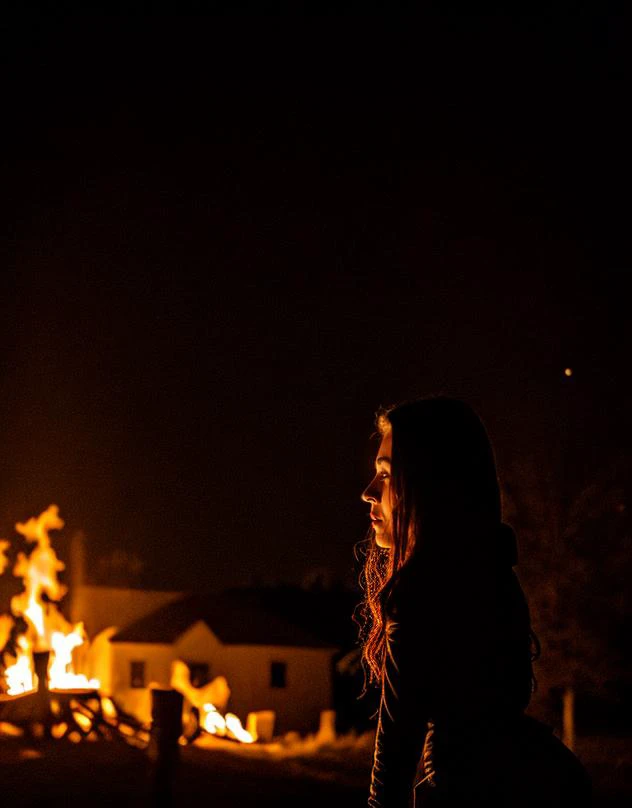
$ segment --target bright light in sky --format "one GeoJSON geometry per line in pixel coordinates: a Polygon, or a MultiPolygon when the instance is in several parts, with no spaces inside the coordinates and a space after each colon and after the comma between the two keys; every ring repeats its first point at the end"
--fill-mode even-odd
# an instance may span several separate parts
{"type": "Polygon", "coordinates": [[[569,377],[573,375],[573,371],[572,369],[567,367],[564,371],[565,376],[569,377]]]}

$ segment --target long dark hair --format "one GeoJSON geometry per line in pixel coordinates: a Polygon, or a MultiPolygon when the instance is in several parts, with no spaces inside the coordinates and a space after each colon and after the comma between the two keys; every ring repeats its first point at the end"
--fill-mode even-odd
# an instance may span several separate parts
{"type": "MultiPolygon", "coordinates": [[[[386,606],[390,594],[406,570],[414,565],[434,576],[463,572],[471,577],[473,572],[484,573],[504,567],[508,572],[517,562],[515,536],[510,527],[501,523],[501,498],[493,452],[486,430],[476,413],[464,402],[446,397],[434,397],[405,403],[378,413],[377,426],[381,435],[390,430],[392,435],[391,494],[392,518],[392,546],[388,549],[379,548],[372,535],[367,542],[362,579],[364,602],[360,612],[364,665],[369,683],[379,683],[384,659],[386,606]]],[[[521,675],[529,696],[536,686],[531,663],[539,654],[539,643],[531,628],[527,602],[516,576],[512,573],[506,596],[513,601],[516,624],[510,627],[525,652],[521,675]]]]}

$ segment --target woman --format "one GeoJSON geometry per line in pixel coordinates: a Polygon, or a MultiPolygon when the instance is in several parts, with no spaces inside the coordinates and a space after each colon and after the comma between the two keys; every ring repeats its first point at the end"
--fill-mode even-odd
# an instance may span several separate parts
{"type": "Polygon", "coordinates": [[[381,414],[377,420],[381,441],[375,464],[376,474],[361,497],[369,504],[373,531],[364,569],[366,594],[363,657],[370,680],[382,687],[369,801],[370,808],[405,808],[415,806],[582,806],[590,804],[590,783],[580,763],[546,726],[524,715],[534,686],[532,663],[539,651],[524,594],[512,568],[518,561],[513,529],[501,522],[501,504],[493,452],[485,430],[475,413],[461,401],[439,397],[406,403],[381,414]]]}

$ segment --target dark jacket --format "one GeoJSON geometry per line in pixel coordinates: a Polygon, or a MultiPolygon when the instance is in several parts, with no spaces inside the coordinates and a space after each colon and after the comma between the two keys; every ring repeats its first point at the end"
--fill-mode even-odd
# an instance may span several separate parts
{"type": "Polygon", "coordinates": [[[472,568],[473,560],[459,564],[457,558],[449,570],[429,577],[420,561],[405,568],[391,592],[386,608],[386,654],[369,801],[370,808],[409,808],[416,792],[417,805],[500,806],[566,806],[566,797],[577,787],[576,805],[589,805],[588,783],[579,761],[553,736],[549,728],[523,715],[530,696],[530,647],[524,631],[514,630],[528,619],[527,607],[511,564],[472,568]],[[541,774],[546,769],[548,796],[543,793],[541,774]]]}

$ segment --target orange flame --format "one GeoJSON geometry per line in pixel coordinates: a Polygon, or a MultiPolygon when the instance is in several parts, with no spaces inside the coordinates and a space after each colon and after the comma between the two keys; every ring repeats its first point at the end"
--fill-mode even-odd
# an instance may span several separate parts
{"type": "Polygon", "coordinates": [[[56,739],[60,739],[64,736],[68,729],[68,725],[66,722],[62,722],[56,724],[52,726],[51,731],[51,735],[56,739]]]}
{"type": "Polygon", "coordinates": [[[223,717],[211,699],[219,700],[226,705],[231,692],[224,677],[219,677],[201,688],[197,688],[191,684],[189,668],[184,662],[177,660],[172,665],[171,686],[189,700],[192,705],[201,709],[201,724],[206,732],[222,737],[229,737],[244,743],[253,743],[256,739],[253,734],[245,730],[239,718],[230,712],[223,717]]]}
{"type": "MultiPolygon", "coordinates": [[[[51,544],[50,531],[61,529],[64,525],[56,505],[51,505],[47,510],[23,523],[17,523],[14,529],[35,546],[29,555],[22,552],[18,554],[13,574],[23,580],[25,590],[11,599],[11,612],[17,617],[23,617],[27,624],[27,632],[18,639],[18,652],[16,662],[6,670],[5,675],[9,694],[14,695],[32,690],[37,685],[32,666],[32,652],[51,651],[48,687],[52,689],[98,689],[99,681],[73,672],[73,650],[85,642],[85,634],[82,623],[72,626],[64,617],[56,604],[66,595],[66,588],[58,579],[58,573],[66,567],[58,558],[51,544]]],[[[0,573],[8,564],[5,551],[9,543],[3,540],[0,544],[0,573]]],[[[0,640],[4,639],[1,647],[5,646],[11,626],[7,628],[6,617],[0,624],[0,640]]]]}
{"type": "Polygon", "coordinates": [[[223,718],[212,704],[205,704],[203,708],[205,714],[202,719],[202,726],[208,732],[222,737],[226,736],[247,744],[253,743],[256,739],[252,734],[244,729],[239,718],[235,714],[227,713],[223,718]]]}
{"type": "Polygon", "coordinates": [[[9,695],[16,695],[34,690],[37,686],[37,678],[33,671],[33,666],[30,645],[26,638],[23,634],[17,641],[18,648],[16,662],[11,666],[7,667],[5,671],[5,676],[9,695]]]}
{"type": "Polygon", "coordinates": [[[101,705],[102,713],[105,718],[108,722],[113,721],[117,718],[117,711],[115,706],[111,699],[107,697],[101,697],[101,705]]]}
{"type": "Polygon", "coordinates": [[[12,628],[13,628],[14,622],[10,615],[0,615],[0,649],[4,648],[9,639],[12,628]]]}
{"type": "Polygon", "coordinates": [[[65,635],[60,632],[53,632],[51,640],[54,654],[49,669],[49,689],[71,689],[75,688],[86,689],[98,689],[101,684],[97,679],[88,679],[84,674],[76,674],[71,671],[72,665],[72,653],[73,649],[83,644],[84,640],[82,634],[83,627],[80,622],[69,634],[65,635]]]}
{"type": "MultiPolygon", "coordinates": [[[[0,615],[0,650],[4,648],[9,638],[14,622],[11,616],[7,615],[0,615]]],[[[10,545],[8,541],[0,539],[0,575],[3,574],[9,562],[6,552],[10,545]]]]}
{"type": "Polygon", "coordinates": [[[56,617],[53,603],[46,609],[41,596],[45,594],[50,602],[60,601],[66,591],[57,579],[57,573],[66,567],[58,558],[52,546],[49,534],[50,530],[63,528],[64,523],[59,516],[57,506],[52,505],[37,518],[33,517],[25,523],[16,523],[15,528],[28,542],[37,544],[29,556],[19,552],[13,574],[23,580],[24,590],[21,594],[14,596],[11,601],[11,611],[16,616],[23,616],[36,632],[35,650],[50,650],[50,639],[46,630],[54,620],[48,619],[47,611],[52,613],[51,617],[56,617]]]}
{"type": "Polygon", "coordinates": [[[9,562],[8,558],[6,555],[6,551],[9,547],[11,543],[6,540],[0,538],[0,575],[3,574],[9,562]]]}

